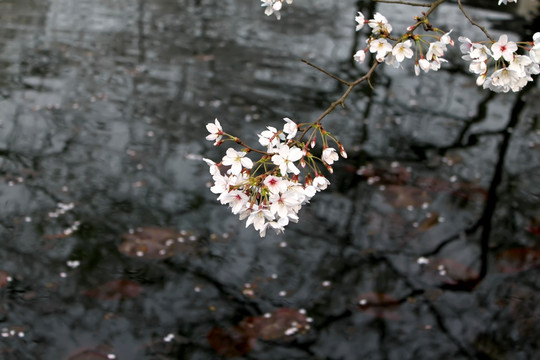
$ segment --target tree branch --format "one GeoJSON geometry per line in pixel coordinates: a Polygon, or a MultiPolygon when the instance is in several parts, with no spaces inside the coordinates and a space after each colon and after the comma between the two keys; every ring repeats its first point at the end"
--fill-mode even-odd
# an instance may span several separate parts
{"type": "Polygon", "coordinates": [[[473,20],[466,11],[463,6],[461,0],[458,0],[458,4],[459,8],[464,15],[469,21],[472,25],[477,27],[484,32],[484,33],[491,41],[495,42],[495,40],[489,33],[486,28],[482,26],[473,20]]]}
{"type": "Polygon", "coordinates": [[[428,3],[419,3],[411,2],[396,0],[372,0],[375,2],[385,3],[398,4],[406,5],[410,6],[429,7],[432,5],[428,3]]]}

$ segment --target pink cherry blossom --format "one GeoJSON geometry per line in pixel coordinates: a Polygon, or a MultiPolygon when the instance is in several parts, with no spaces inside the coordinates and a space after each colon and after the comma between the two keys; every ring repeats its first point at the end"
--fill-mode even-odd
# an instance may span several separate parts
{"type": "Polygon", "coordinates": [[[516,43],[508,40],[506,33],[500,36],[498,41],[491,46],[492,56],[496,61],[502,56],[508,63],[513,59],[514,53],[518,48],[516,43]]]}

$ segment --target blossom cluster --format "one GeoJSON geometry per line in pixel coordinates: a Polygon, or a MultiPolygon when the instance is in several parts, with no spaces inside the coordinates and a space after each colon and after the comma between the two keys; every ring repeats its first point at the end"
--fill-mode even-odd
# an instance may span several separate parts
{"type": "Polygon", "coordinates": [[[463,54],[462,59],[470,62],[469,67],[469,71],[478,75],[476,82],[478,86],[497,92],[505,92],[512,91],[516,92],[523,88],[528,82],[533,80],[532,75],[537,75],[540,71],[540,32],[533,34],[533,41],[517,43],[509,40],[506,34],[501,35],[497,41],[492,43],[490,47],[478,42],[472,42],[468,37],[459,37],[461,44],[460,49],[463,54]],[[519,54],[518,51],[521,46],[526,51],[528,51],[528,55],[519,54]],[[490,65],[493,65],[494,71],[488,75],[490,69],[490,65]]]}
{"type": "MultiPolygon", "coordinates": [[[[283,5],[283,0],[261,0],[262,4],[260,5],[265,8],[265,14],[268,16],[274,14],[278,21],[281,17],[280,10],[282,9],[283,5]]],[[[292,4],[294,0],[286,0],[284,1],[288,4],[292,4]]]]}
{"type": "Polygon", "coordinates": [[[342,145],[318,124],[307,124],[303,132],[298,132],[302,126],[288,118],[284,118],[285,123],[281,131],[270,125],[258,135],[260,144],[265,147],[264,151],[256,150],[246,146],[237,138],[223,131],[221,124],[217,119],[206,126],[210,134],[205,138],[218,146],[228,139],[245,147],[239,151],[229,147],[219,163],[205,158],[214,182],[209,190],[218,196],[217,200],[222,204],[229,206],[233,214],[239,215],[240,220],[246,219],[246,227],[253,225],[262,238],[269,227],[280,233],[289,223],[298,221],[298,213],[302,206],[310,201],[316,193],[327,188],[330,182],[320,171],[318,164],[322,163],[327,170],[332,172],[332,164],[339,159],[336,149],[328,146],[328,137],[337,143],[342,157],[348,156],[342,145]],[[316,145],[317,133],[323,140],[323,150],[320,157],[313,155],[312,150],[316,145]],[[256,162],[246,156],[250,151],[262,155],[256,162]],[[311,128],[312,132],[305,143],[301,141],[311,128]],[[303,169],[302,175],[299,167],[303,169]]]}
{"type": "Polygon", "coordinates": [[[371,29],[371,35],[366,39],[367,47],[357,51],[353,59],[361,63],[365,60],[367,52],[373,53],[378,62],[384,62],[397,68],[406,59],[411,59],[415,55],[415,63],[414,67],[416,76],[420,74],[421,70],[425,72],[439,70],[442,62],[447,62],[443,57],[447,49],[447,45],[453,46],[454,43],[450,36],[451,31],[445,33],[439,29],[433,28],[424,20],[425,27],[441,35],[421,35],[412,33],[421,24],[419,23],[408,28],[406,33],[396,40],[391,40],[391,34],[393,27],[388,21],[386,17],[379,13],[375,13],[373,19],[367,20],[360,11],[355,18],[356,24],[356,31],[360,30],[367,24],[371,29]],[[425,40],[434,37],[436,41],[431,41],[425,40]],[[394,41],[393,45],[390,41],[394,41]]]}

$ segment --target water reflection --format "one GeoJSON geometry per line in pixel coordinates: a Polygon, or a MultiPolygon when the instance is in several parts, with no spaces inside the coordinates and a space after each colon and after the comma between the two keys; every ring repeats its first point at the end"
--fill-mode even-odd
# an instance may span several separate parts
{"type": "MultiPolygon", "coordinates": [[[[248,141],[256,141],[255,132],[287,115],[302,122],[314,118],[342,91],[336,83],[298,60],[305,57],[346,78],[362,73],[349,63],[356,41],[352,22],[358,1],[297,1],[279,21],[265,17],[257,1],[146,0],[105,2],[57,0],[1,0],[0,5],[0,168],[1,229],[0,264],[0,354],[4,359],[214,359],[226,354],[256,359],[391,359],[406,356],[413,358],[531,358],[536,346],[538,289],[538,169],[540,165],[537,88],[532,89],[521,99],[514,95],[495,96],[477,90],[472,79],[458,67],[419,78],[388,70],[378,76],[376,92],[363,89],[350,98],[346,108],[327,118],[327,128],[339,134],[351,157],[337,166],[330,188],[303,210],[300,221],[280,237],[272,235],[262,240],[215,201],[205,184],[210,178],[200,156],[218,158],[222,150],[202,141],[206,133],[204,125],[215,117],[248,141]]],[[[450,4],[438,18],[457,30],[466,26],[450,4]]],[[[495,13],[479,9],[474,15],[487,18],[495,13]]]]}

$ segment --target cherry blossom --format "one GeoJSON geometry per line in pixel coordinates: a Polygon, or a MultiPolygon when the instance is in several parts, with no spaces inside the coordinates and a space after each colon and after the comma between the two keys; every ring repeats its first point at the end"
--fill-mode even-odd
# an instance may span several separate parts
{"type": "Polygon", "coordinates": [[[250,158],[245,157],[246,153],[242,151],[238,152],[232,148],[228,148],[226,152],[226,156],[224,156],[222,160],[222,164],[227,166],[230,165],[231,167],[229,171],[232,175],[237,175],[241,172],[243,167],[248,169],[252,169],[253,164],[250,158]]]}
{"type": "Polygon", "coordinates": [[[363,63],[365,59],[365,50],[358,50],[354,55],[354,60],[360,63],[363,63]]]}
{"type": "MultiPolygon", "coordinates": [[[[261,0],[262,4],[260,5],[265,8],[265,13],[268,17],[269,16],[273,14],[275,15],[277,20],[280,20],[281,16],[280,12],[279,12],[282,8],[283,4],[283,0],[261,0]]],[[[294,0],[286,0],[287,5],[288,4],[292,4],[294,0]]]]}
{"type": "Polygon", "coordinates": [[[249,198],[246,193],[240,190],[232,190],[225,195],[221,200],[221,204],[229,204],[231,208],[231,212],[234,214],[238,214],[244,209],[248,202],[249,198]]]}
{"type": "Polygon", "coordinates": [[[317,175],[313,180],[313,185],[317,191],[324,190],[326,189],[329,184],[330,186],[330,181],[323,176],[321,175],[317,175]]]}
{"type": "Polygon", "coordinates": [[[460,36],[457,40],[463,43],[460,45],[460,49],[462,53],[467,54],[471,51],[473,47],[473,43],[472,42],[469,38],[462,36],[460,36]]]}
{"type": "MultiPolygon", "coordinates": [[[[528,55],[516,53],[519,49],[518,43],[508,41],[508,37],[504,34],[500,36],[498,41],[492,43],[491,50],[485,45],[471,42],[468,38],[460,37],[460,41],[464,44],[460,48],[464,54],[462,58],[467,61],[470,61],[469,67],[469,71],[478,75],[476,80],[476,84],[492,91],[499,92],[518,91],[524,87],[528,82],[533,80],[532,75],[540,74],[540,68],[534,53],[535,41],[540,40],[540,33],[536,33],[533,37],[533,45],[530,49],[528,55]],[[495,69],[491,75],[489,73],[489,64],[494,64],[495,69]],[[490,59],[496,60],[490,62],[490,59]]],[[[522,44],[531,44],[531,42],[527,42],[522,44]]]]}
{"type": "Polygon", "coordinates": [[[372,53],[376,53],[376,57],[377,61],[382,62],[387,53],[391,52],[392,50],[392,46],[386,39],[382,38],[371,41],[370,45],[369,50],[372,53]]]}
{"type": "Polygon", "coordinates": [[[445,45],[442,41],[431,42],[428,51],[426,54],[426,59],[430,61],[436,58],[434,57],[439,58],[443,56],[445,51],[446,51],[446,43],[445,45]]]}
{"type": "Polygon", "coordinates": [[[446,45],[449,45],[454,46],[454,42],[452,38],[450,37],[450,33],[452,33],[453,29],[450,30],[450,31],[442,35],[440,39],[440,42],[446,45]]]}
{"type": "Polygon", "coordinates": [[[287,123],[284,125],[283,132],[287,134],[286,140],[287,139],[292,139],[296,136],[298,128],[298,126],[295,122],[288,118],[284,118],[283,120],[287,123]]]}
{"type": "Polygon", "coordinates": [[[485,45],[479,44],[474,44],[473,47],[472,51],[470,53],[470,58],[475,59],[482,61],[484,61],[488,59],[492,54],[490,50],[485,45]]]}
{"type": "Polygon", "coordinates": [[[279,148],[278,154],[272,156],[271,160],[275,165],[279,166],[281,174],[284,175],[290,172],[295,174],[299,174],[299,170],[294,163],[302,158],[303,154],[302,150],[296,147],[290,147],[284,144],[279,148]]]}
{"type": "Polygon", "coordinates": [[[323,150],[322,157],[321,157],[323,161],[329,165],[333,164],[333,163],[339,159],[339,157],[335,149],[333,148],[328,147],[323,150]]]}
{"type": "Polygon", "coordinates": [[[533,36],[533,47],[529,50],[529,55],[532,61],[536,63],[540,63],[540,32],[536,32],[533,36]]]}
{"type": "Polygon", "coordinates": [[[260,144],[267,147],[269,150],[274,147],[278,145],[280,141],[279,134],[278,130],[275,128],[271,126],[267,126],[267,130],[266,130],[260,133],[262,134],[258,134],[260,144]]]}
{"type": "MultiPolygon", "coordinates": [[[[332,174],[332,164],[339,160],[338,150],[328,144],[333,142],[344,159],[348,155],[338,139],[324,129],[321,120],[328,113],[332,111],[332,106],[317,121],[298,124],[286,116],[281,130],[273,126],[268,126],[257,135],[259,144],[264,147],[264,151],[250,147],[237,137],[224,132],[218,120],[205,126],[209,133],[205,138],[218,146],[228,141],[241,149],[229,147],[219,163],[203,157],[213,181],[210,188],[220,203],[229,207],[231,212],[246,222],[246,228],[252,225],[262,238],[269,228],[280,234],[288,224],[299,220],[299,211],[319,192],[327,189],[331,182],[320,172],[323,167],[332,174]],[[253,160],[247,157],[247,153],[256,154],[260,158],[253,160]],[[316,146],[320,141],[323,145],[319,156],[316,146]]],[[[354,60],[360,63],[364,62],[368,52],[374,55],[377,62],[373,65],[372,70],[381,63],[397,67],[414,56],[414,71],[417,76],[422,72],[437,71],[446,61],[444,57],[449,46],[455,46],[451,36],[452,30],[446,32],[430,23],[428,17],[433,9],[414,18],[415,23],[407,27],[403,34],[390,36],[393,28],[386,17],[377,11],[368,21],[360,11],[354,18],[356,31],[362,30],[367,23],[370,30],[365,46],[353,55],[354,60]]],[[[467,61],[469,71],[475,75],[477,85],[496,92],[519,91],[540,72],[540,32],[534,33],[532,41],[518,42],[509,41],[505,33],[496,41],[484,30],[489,40],[472,41],[463,35],[458,37],[463,60],[467,61]]],[[[275,15],[278,20],[284,4],[291,4],[293,0],[260,0],[266,15],[275,15]]],[[[350,86],[340,103],[352,88],[370,77],[369,72],[364,78],[351,82],[341,81],[350,86]]],[[[498,5],[518,1],[500,0],[498,5]]]]}
{"type": "Polygon", "coordinates": [[[228,178],[220,174],[216,174],[213,176],[214,184],[209,190],[215,194],[221,194],[229,190],[229,183],[228,178]]]}
{"type": "Polygon", "coordinates": [[[392,29],[392,27],[389,23],[386,17],[381,14],[378,12],[374,14],[374,18],[370,20],[369,19],[368,26],[374,29],[371,31],[375,34],[387,33],[387,34],[391,33],[392,29]]]}
{"type": "Polygon", "coordinates": [[[210,191],[218,196],[217,200],[222,204],[228,206],[233,214],[238,215],[240,220],[246,220],[246,227],[253,225],[261,237],[265,236],[268,229],[272,229],[278,234],[284,231],[288,223],[299,221],[298,212],[316,193],[327,188],[330,183],[319,171],[318,162],[331,171],[330,164],[338,160],[337,150],[327,145],[328,141],[335,141],[341,154],[346,158],[346,153],[342,144],[319,125],[309,125],[303,129],[302,135],[309,129],[313,135],[305,143],[295,139],[301,127],[289,118],[284,118],[285,123],[282,132],[271,126],[259,134],[259,143],[267,148],[268,152],[260,151],[261,159],[254,162],[246,156],[247,152],[254,150],[243,144],[241,140],[223,132],[223,135],[246,148],[239,151],[229,147],[219,164],[204,157],[203,161],[208,165],[213,181],[210,191]],[[324,145],[320,158],[311,154],[308,145],[321,136],[324,145]],[[296,165],[300,161],[305,167],[307,160],[311,165],[305,169],[301,178],[300,171],[296,165]],[[224,176],[222,167],[230,167],[224,176]],[[312,170],[316,176],[312,179],[312,170]]]}
{"type": "Polygon", "coordinates": [[[206,125],[206,129],[210,132],[210,134],[206,136],[206,140],[213,141],[215,141],[214,146],[215,144],[215,146],[219,144],[222,138],[223,133],[221,125],[217,118],[216,118],[214,122],[215,123],[210,123],[206,125]]]}
{"type": "Polygon", "coordinates": [[[268,209],[254,204],[252,208],[246,210],[246,213],[248,213],[246,223],[246,228],[253,224],[255,230],[262,231],[266,231],[266,224],[268,220],[274,220],[275,218],[271,211],[268,209]]]}
{"type": "Polygon", "coordinates": [[[393,48],[392,50],[392,54],[398,62],[402,62],[405,58],[411,58],[414,54],[411,48],[412,43],[411,40],[405,40],[407,41],[397,43],[393,48]]]}
{"type": "Polygon", "coordinates": [[[270,205],[270,210],[272,214],[281,218],[287,218],[290,212],[295,213],[295,208],[302,204],[295,192],[291,191],[286,191],[279,194],[272,194],[269,199],[270,205]]]}
{"type": "Polygon", "coordinates": [[[267,177],[266,178],[263,183],[269,190],[272,194],[278,194],[286,191],[288,185],[283,178],[271,175],[267,177]]]}
{"type": "Polygon", "coordinates": [[[516,43],[508,40],[508,35],[504,34],[500,36],[498,41],[491,46],[492,56],[496,61],[502,56],[508,63],[513,59],[514,53],[518,48],[516,43]]]}
{"type": "Polygon", "coordinates": [[[365,19],[364,15],[360,12],[359,11],[356,17],[355,18],[356,23],[357,21],[356,30],[357,31],[358,31],[363,28],[363,27],[365,24],[365,19]]]}
{"type": "Polygon", "coordinates": [[[209,166],[209,171],[212,176],[219,173],[219,168],[217,164],[213,161],[209,159],[205,158],[201,159],[206,162],[209,166]]]}

